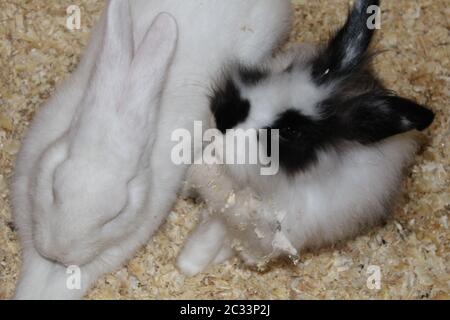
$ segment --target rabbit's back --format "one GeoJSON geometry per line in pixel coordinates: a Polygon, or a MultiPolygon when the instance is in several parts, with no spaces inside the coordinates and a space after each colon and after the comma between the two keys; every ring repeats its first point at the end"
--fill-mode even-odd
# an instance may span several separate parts
{"type": "Polygon", "coordinates": [[[206,66],[210,69],[214,69],[213,62],[222,63],[224,59],[237,59],[247,63],[254,63],[267,56],[273,47],[283,40],[283,36],[291,25],[292,13],[290,1],[286,0],[251,0],[247,1],[235,0],[224,1],[218,0],[196,0],[186,1],[181,4],[176,0],[137,0],[132,3],[132,12],[135,29],[135,43],[139,43],[150,23],[159,12],[169,12],[177,21],[180,32],[178,55],[187,55],[192,65],[198,68],[206,66]],[[203,50],[210,50],[210,55],[204,55],[203,50]]]}

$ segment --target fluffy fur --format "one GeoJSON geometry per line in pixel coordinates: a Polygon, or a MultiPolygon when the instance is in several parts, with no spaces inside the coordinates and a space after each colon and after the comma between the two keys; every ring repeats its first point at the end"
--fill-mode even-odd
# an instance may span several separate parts
{"type": "Polygon", "coordinates": [[[98,276],[119,267],[149,238],[164,220],[170,209],[187,168],[174,165],[169,157],[173,144],[170,140],[172,131],[181,128],[192,130],[193,120],[202,120],[208,117],[208,101],[206,93],[211,82],[222,66],[231,60],[253,65],[269,56],[290,27],[291,13],[289,1],[285,0],[209,0],[193,0],[182,2],[175,0],[109,0],[107,11],[94,31],[91,41],[77,70],[57,91],[47,104],[40,109],[30,127],[17,160],[12,195],[14,217],[23,248],[23,263],[15,297],[19,299],[70,299],[82,297],[98,276]],[[81,267],[81,290],[66,289],[66,265],[77,265],[81,267]]]}
{"type": "Polygon", "coordinates": [[[317,48],[303,45],[260,66],[247,66],[235,65],[228,68],[214,90],[211,100],[211,109],[219,129],[223,132],[231,128],[252,129],[279,129],[281,172],[273,176],[261,176],[258,165],[192,166],[187,178],[188,185],[194,188],[207,203],[201,224],[192,234],[178,260],[178,265],[183,272],[190,275],[200,272],[210,264],[224,259],[236,249],[248,264],[257,264],[282,254],[295,255],[304,248],[324,245],[352,236],[383,219],[389,212],[392,200],[399,188],[404,170],[408,165],[416,149],[416,143],[409,131],[426,129],[432,122],[434,115],[431,111],[407,99],[396,96],[379,82],[370,67],[368,50],[374,32],[366,26],[368,6],[380,4],[375,0],[357,0],[346,23],[326,45],[317,48]]]}

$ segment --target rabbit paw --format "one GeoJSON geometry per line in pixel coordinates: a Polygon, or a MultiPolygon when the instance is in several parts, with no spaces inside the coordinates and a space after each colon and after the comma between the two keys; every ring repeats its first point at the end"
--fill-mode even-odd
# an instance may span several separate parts
{"type": "Polygon", "coordinates": [[[220,263],[226,260],[232,256],[233,252],[227,240],[227,231],[225,226],[221,220],[217,219],[212,219],[201,223],[194,231],[186,243],[177,260],[177,267],[182,273],[188,276],[193,276],[205,270],[210,265],[220,263]]]}

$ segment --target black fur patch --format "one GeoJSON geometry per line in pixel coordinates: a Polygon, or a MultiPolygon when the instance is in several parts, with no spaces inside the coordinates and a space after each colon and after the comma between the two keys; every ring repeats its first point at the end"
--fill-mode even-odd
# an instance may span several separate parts
{"type": "Polygon", "coordinates": [[[240,65],[238,68],[238,73],[241,80],[243,84],[248,85],[250,86],[255,85],[262,81],[268,77],[268,73],[267,71],[262,69],[263,68],[253,68],[240,65]]]}
{"type": "Polygon", "coordinates": [[[377,142],[392,136],[412,130],[425,130],[433,121],[435,116],[433,112],[409,100],[391,95],[374,95],[369,93],[364,95],[359,96],[344,102],[341,106],[338,106],[339,113],[337,116],[342,127],[347,129],[342,130],[343,136],[346,140],[351,140],[366,144],[377,142]]]}
{"type": "Polygon", "coordinates": [[[227,79],[223,87],[217,88],[214,90],[210,100],[210,108],[215,118],[217,128],[223,133],[225,133],[227,129],[231,129],[240,123],[245,121],[248,116],[250,108],[250,104],[248,100],[242,99],[239,90],[231,79],[227,79]]]}
{"type": "Polygon", "coordinates": [[[310,118],[293,109],[290,109],[279,115],[278,119],[271,125],[270,129],[278,129],[280,137],[279,144],[279,152],[280,166],[288,172],[292,173],[305,168],[316,161],[317,157],[317,151],[325,147],[333,142],[332,127],[325,121],[318,121],[310,118]]]}

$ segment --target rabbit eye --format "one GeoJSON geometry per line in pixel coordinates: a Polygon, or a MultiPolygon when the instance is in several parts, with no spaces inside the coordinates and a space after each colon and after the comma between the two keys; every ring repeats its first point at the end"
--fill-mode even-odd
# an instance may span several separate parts
{"type": "Polygon", "coordinates": [[[295,140],[299,139],[302,135],[302,133],[299,129],[292,127],[283,127],[285,128],[280,128],[279,131],[280,138],[291,141],[291,140],[295,140]]]}

